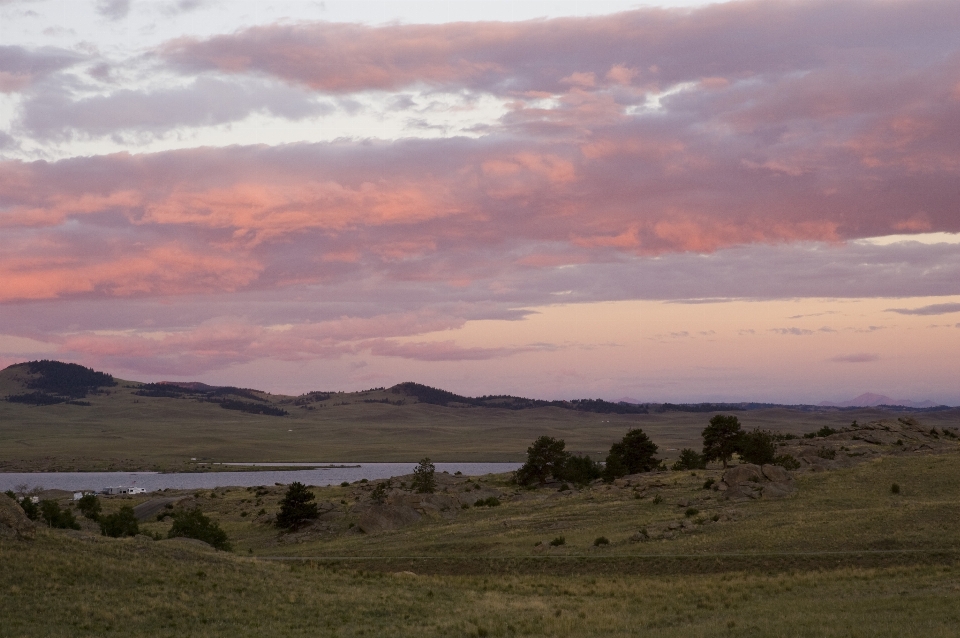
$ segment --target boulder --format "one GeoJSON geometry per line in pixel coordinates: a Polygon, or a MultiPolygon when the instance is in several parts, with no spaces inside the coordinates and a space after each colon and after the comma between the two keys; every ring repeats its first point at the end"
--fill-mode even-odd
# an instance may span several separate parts
{"type": "Polygon", "coordinates": [[[25,514],[22,509],[15,501],[5,494],[0,494],[0,537],[23,539],[31,539],[35,537],[36,533],[36,526],[25,514]]]}
{"type": "Polygon", "coordinates": [[[789,473],[783,467],[767,464],[761,467],[761,471],[764,477],[769,480],[776,483],[788,483],[793,480],[789,473]]]}
{"type": "Polygon", "coordinates": [[[744,464],[729,468],[724,472],[722,481],[731,487],[737,485],[750,482],[755,483],[759,483],[765,480],[762,472],[760,466],[752,464],[744,464]]]}

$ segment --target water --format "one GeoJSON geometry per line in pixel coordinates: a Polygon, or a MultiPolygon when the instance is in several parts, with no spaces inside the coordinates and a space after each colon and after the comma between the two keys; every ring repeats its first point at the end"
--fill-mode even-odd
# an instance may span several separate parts
{"type": "MultiPolygon", "coordinates": [[[[364,463],[360,464],[341,464],[345,466],[298,470],[270,470],[188,473],[120,472],[0,473],[0,491],[13,490],[25,484],[28,488],[57,489],[72,491],[98,491],[109,486],[125,486],[140,487],[149,492],[164,489],[208,489],[231,486],[236,487],[268,486],[298,482],[312,486],[338,485],[344,481],[353,482],[365,478],[369,480],[388,478],[413,473],[416,463],[364,463]]],[[[461,473],[471,476],[514,471],[520,467],[521,463],[435,463],[437,472],[461,473]]],[[[342,465],[314,463],[305,465],[315,468],[319,465],[342,465]]],[[[296,464],[277,464],[288,467],[296,464]]],[[[271,464],[255,464],[262,467],[271,464]]]]}

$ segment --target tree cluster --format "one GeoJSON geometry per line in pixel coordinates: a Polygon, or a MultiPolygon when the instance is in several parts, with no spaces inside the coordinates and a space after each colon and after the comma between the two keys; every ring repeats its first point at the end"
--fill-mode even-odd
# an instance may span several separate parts
{"type": "Polygon", "coordinates": [[[725,469],[735,453],[743,461],[759,465],[777,462],[775,438],[770,432],[757,428],[749,432],[744,432],[736,416],[718,414],[713,417],[702,433],[703,439],[703,458],[705,462],[721,461],[725,469]]]}

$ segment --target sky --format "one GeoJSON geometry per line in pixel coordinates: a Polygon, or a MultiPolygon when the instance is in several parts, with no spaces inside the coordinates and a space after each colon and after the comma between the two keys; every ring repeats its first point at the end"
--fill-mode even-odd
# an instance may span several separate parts
{"type": "Polygon", "coordinates": [[[508,394],[554,399],[814,403],[847,400],[864,392],[958,405],[960,396],[960,4],[953,0],[830,0],[697,2],[317,2],[210,0],[0,0],[0,366],[40,358],[72,361],[136,381],[195,380],[294,394],[315,390],[356,390],[414,381],[469,395],[508,394]]]}

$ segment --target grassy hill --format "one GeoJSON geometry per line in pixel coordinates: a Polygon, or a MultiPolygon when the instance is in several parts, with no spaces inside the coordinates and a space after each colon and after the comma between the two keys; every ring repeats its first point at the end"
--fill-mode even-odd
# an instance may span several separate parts
{"type": "MultiPolygon", "coordinates": [[[[432,515],[409,527],[361,534],[356,514],[369,498],[369,484],[314,489],[319,501],[338,504],[337,533],[326,533],[324,522],[296,534],[279,535],[257,508],[274,513],[283,488],[271,487],[258,491],[236,488],[190,493],[180,507],[200,507],[229,533],[235,553],[218,552],[179,540],[109,539],[98,536],[90,521],[82,531],[40,530],[35,540],[0,540],[0,615],[5,636],[255,636],[259,635],[404,636],[874,636],[955,636],[960,620],[960,521],[958,452],[938,454],[883,455],[850,468],[797,474],[795,493],[787,498],[726,501],[702,486],[707,478],[719,479],[721,470],[651,473],[624,484],[561,492],[554,488],[518,492],[501,477],[444,477],[445,494],[498,491],[505,496],[500,507],[470,507],[452,518],[432,515]],[[704,522],[670,528],[686,521],[692,500],[704,522]],[[638,541],[642,529],[667,531],[638,541]],[[594,545],[602,535],[610,544],[594,545]],[[563,535],[564,545],[549,545],[563,535]]],[[[105,501],[107,512],[151,497],[116,497],[105,501]]],[[[145,532],[165,533],[170,519],[144,523],[145,532]]]]}
{"type": "MultiPolygon", "coordinates": [[[[600,457],[630,428],[641,427],[669,459],[682,447],[700,447],[700,434],[712,411],[613,412],[609,402],[545,402],[513,397],[467,398],[413,383],[353,393],[317,392],[299,396],[274,395],[254,390],[193,384],[149,384],[66,370],[66,381],[44,380],[43,369],[33,370],[28,362],[0,370],[0,399],[37,393],[49,398],[32,403],[0,400],[0,471],[79,470],[198,469],[198,462],[414,462],[427,455],[435,461],[521,461],[529,444],[541,434],[566,439],[568,450],[600,457]]],[[[799,433],[891,416],[890,412],[879,409],[814,411],[773,406],[736,412],[744,426],[799,433]]],[[[938,427],[958,425],[960,409],[916,413],[926,423],[938,427]]]]}

